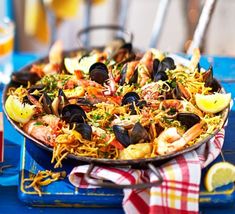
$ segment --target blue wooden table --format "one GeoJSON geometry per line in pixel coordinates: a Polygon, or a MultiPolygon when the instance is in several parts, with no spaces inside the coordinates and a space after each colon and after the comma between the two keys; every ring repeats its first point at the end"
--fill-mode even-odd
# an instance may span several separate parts
{"type": "MultiPolygon", "coordinates": [[[[17,191],[18,179],[18,175],[20,164],[20,152],[23,140],[22,136],[15,131],[13,129],[6,121],[4,128],[6,133],[5,138],[5,159],[7,164],[11,164],[15,167],[7,170],[3,175],[0,175],[0,213],[16,213],[17,211],[21,213],[49,213],[53,212],[60,213],[68,212],[87,213],[123,213],[122,208],[48,208],[30,207],[25,205],[19,200],[17,191]]],[[[220,80],[227,91],[232,93],[233,100],[235,97],[235,58],[219,57],[202,57],[201,62],[202,67],[207,68],[210,62],[214,67],[215,77],[220,80]]],[[[229,117],[229,122],[226,131],[225,143],[224,144],[223,151],[226,160],[235,163],[235,108],[234,105],[229,117]]],[[[14,54],[14,66],[16,70],[39,57],[37,55],[27,54],[14,54]]],[[[235,206],[228,205],[230,206],[216,207],[200,207],[200,211],[203,213],[235,213],[235,206]]]]}

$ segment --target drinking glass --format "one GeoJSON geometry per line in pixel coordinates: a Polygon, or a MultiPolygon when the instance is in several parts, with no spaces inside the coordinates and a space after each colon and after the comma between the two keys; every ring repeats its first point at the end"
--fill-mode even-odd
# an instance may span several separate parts
{"type": "Polygon", "coordinates": [[[13,21],[7,18],[4,18],[0,20],[0,84],[6,84],[10,81],[10,77],[13,71],[12,56],[14,44],[14,31],[15,27],[13,21]]]}

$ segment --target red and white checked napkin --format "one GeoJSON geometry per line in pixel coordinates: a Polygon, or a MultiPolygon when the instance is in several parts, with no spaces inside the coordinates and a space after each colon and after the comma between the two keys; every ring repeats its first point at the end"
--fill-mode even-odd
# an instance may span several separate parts
{"type": "MultiPolygon", "coordinates": [[[[215,159],[220,153],[224,140],[224,128],[219,132],[208,142],[196,150],[179,156],[158,168],[163,178],[163,183],[159,186],[146,189],[124,189],[124,196],[122,204],[125,213],[130,214],[140,213],[143,214],[147,213],[152,214],[158,213],[165,214],[176,214],[180,213],[182,214],[186,213],[193,214],[198,213],[199,209],[199,190],[201,175],[201,169],[205,167],[215,159]]],[[[158,179],[153,172],[146,170],[139,170],[118,168],[102,167],[95,167],[92,172],[92,176],[98,177],[112,181],[118,184],[134,184],[140,182],[156,181],[158,179]]],[[[88,165],[82,165],[74,168],[70,174],[69,177],[70,182],[75,186],[79,188],[96,188],[96,187],[89,185],[84,181],[83,176],[88,169],[88,165]]]]}

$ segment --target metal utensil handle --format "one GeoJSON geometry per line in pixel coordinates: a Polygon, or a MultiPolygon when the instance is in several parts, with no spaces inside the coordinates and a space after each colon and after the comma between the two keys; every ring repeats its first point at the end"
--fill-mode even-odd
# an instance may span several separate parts
{"type": "Polygon", "coordinates": [[[78,32],[77,36],[78,40],[78,44],[82,47],[83,47],[87,48],[88,44],[84,44],[83,41],[82,36],[85,34],[89,33],[94,30],[108,30],[119,31],[130,37],[130,40],[126,42],[131,43],[132,43],[134,37],[133,34],[122,27],[118,25],[97,25],[95,26],[91,26],[83,29],[78,32]]]}
{"type": "Polygon", "coordinates": [[[150,163],[148,163],[148,168],[157,176],[158,180],[153,182],[146,183],[132,184],[117,184],[106,181],[107,180],[93,178],[91,175],[91,173],[95,166],[95,164],[91,163],[86,173],[84,179],[85,177],[86,182],[90,184],[91,185],[103,187],[109,188],[113,188],[124,189],[124,188],[131,189],[136,189],[149,188],[154,186],[158,186],[162,184],[163,180],[162,176],[154,165],[150,163]]]}

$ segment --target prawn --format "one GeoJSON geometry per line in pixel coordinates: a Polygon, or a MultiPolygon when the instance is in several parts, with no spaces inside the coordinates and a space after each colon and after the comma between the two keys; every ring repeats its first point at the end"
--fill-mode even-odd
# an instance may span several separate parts
{"type": "Polygon", "coordinates": [[[116,84],[116,83],[111,72],[109,72],[109,78],[107,82],[108,83],[104,85],[106,89],[106,90],[103,91],[103,93],[105,96],[112,95],[116,92],[117,89],[116,84]]]}
{"type": "Polygon", "coordinates": [[[169,99],[161,101],[161,102],[159,106],[160,109],[165,109],[166,111],[173,108],[180,112],[190,112],[195,114],[202,118],[203,114],[198,108],[197,108],[189,102],[185,100],[169,99]]]}
{"type": "Polygon", "coordinates": [[[177,132],[177,128],[173,127],[167,129],[160,134],[154,141],[157,145],[157,150],[156,150],[159,155],[162,155],[171,154],[182,149],[187,143],[193,140],[199,136],[202,132],[203,130],[202,128],[203,124],[202,123],[198,123],[196,124],[185,132],[182,136],[177,132]]]}
{"type": "Polygon", "coordinates": [[[129,82],[131,78],[134,74],[136,68],[139,63],[139,61],[134,61],[127,63],[126,74],[125,79],[125,83],[129,83],[129,82]]]}
{"type": "Polygon", "coordinates": [[[144,55],[140,61],[140,62],[138,66],[138,82],[140,85],[141,86],[145,85],[151,78],[153,67],[153,55],[151,51],[147,51],[144,55]]]}
{"type": "Polygon", "coordinates": [[[46,115],[36,120],[32,120],[28,122],[23,126],[23,130],[28,134],[33,137],[43,142],[47,145],[52,146],[54,146],[55,139],[58,133],[60,119],[54,115],[46,115]]]}

